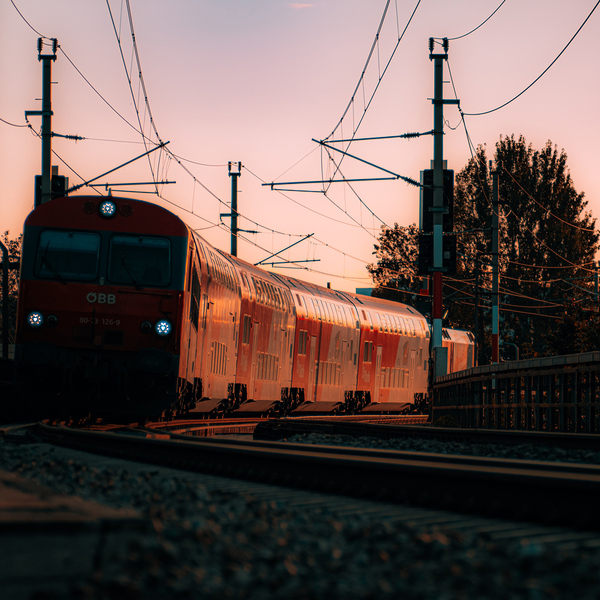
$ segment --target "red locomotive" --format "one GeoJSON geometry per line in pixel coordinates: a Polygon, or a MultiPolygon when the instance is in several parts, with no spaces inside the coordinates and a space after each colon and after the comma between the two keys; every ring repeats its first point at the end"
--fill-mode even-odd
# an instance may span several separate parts
{"type": "MultiPolygon", "coordinates": [[[[25,221],[18,313],[16,356],[18,379],[24,393],[54,412],[84,413],[138,417],[153,416],[165,410],[187,410],[198,404],[204,412],[242,409],[254,412],[305,410],[354,412],[368,406],[390,408],[414,403],[415,394],[427,394],[430,332],[425,318],[407,305],[335,291],[261,269],[215,249],[175,215],[157,205],[136,200],[111,197],[74,196],[50,201],[35,209],[25,221]]],[[[473,339],[469,333],[445,330],[444,345],[449,347],[449,366],[452,372],[473,366],[473,339]]]]}

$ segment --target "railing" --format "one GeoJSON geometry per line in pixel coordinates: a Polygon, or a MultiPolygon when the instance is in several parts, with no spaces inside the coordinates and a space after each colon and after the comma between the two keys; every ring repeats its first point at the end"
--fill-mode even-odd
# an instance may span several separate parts
{"type": "Polygon", "coordinates": [[[600,351],[581,354],[516,361],[478,367],[436,378],[433,388],[432,413],[432,424],[455,425],[459,427],[600,433],[600,351]]]}

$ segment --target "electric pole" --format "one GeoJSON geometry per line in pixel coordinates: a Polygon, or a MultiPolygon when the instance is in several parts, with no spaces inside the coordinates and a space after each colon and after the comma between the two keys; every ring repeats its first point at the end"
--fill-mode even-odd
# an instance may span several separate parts
{"type": "Polygon", "coordinates": [[[432,101],[434,109],[433,146],[433,205],[432,209],[433,215],[433,263],[432,274],[433,286],[432,323],[433,327],[432,338],[432,344],[436,377],[447,373],[447,351],[443,348],[442,337],[443,300],[442,295],[442,274],[444,270],[444,253],[443,220],[444,214],[447,210],[444,206],[443,176],[444,172],[443,147],[444,126],[443,108],[444,104],[458,104],[459,100],[443,100],[443,79],[444,63],[448,58],[448,40],[444,37],[443,44],[444,54],[434,54],[434,38],[429,38],[430,60],[434,61],[434,97],[432,101]]]}
{"type": "Polygon", "coordinates": [[[51,142],[52,138],[52,106],[51,102],[52,64],[56,59],[57,43],[57,39],[52,39],[52,54],[42,54],[43,46],[43,41],[41,37],[38,40],[38,60],[42,62],[42,111],[26,111],[24,116],[42,116],[42,122],[41,134],[42,146],[41,177],[41,193],[38,200],[36,195],[35,207],[52,199],[52,183],[51,158],[52,146],[51,142]]]}
{"type": "Polygon", "coordinates": [[[499,174],[498,167],[492,171],[492,274],[492,363],[499,363],[499,187],[498,182],[499,174]]]}
{"type": "Polygon", "coordinates": [[[231,232],[231,255],[237,257],[237,250],[238,232],[240,231],[238,228],[238,214],[237,209],[238,179],[241,175],[242,163],[240,162],[234,163],[230,161],[228,164],[228,171],[231,178],[231,213],[221,213],[221,217],[231,217],[231,224],[230,228],[231,232]]]}

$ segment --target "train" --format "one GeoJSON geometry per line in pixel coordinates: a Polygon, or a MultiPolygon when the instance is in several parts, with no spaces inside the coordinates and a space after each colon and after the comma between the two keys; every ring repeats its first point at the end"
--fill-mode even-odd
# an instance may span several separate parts
{"type": "MultiPolygon", "coordinates": [[[[81,195],[54,199],[33,209],[24,224],[15,352],[16,378],[22,396],[51,414],[84,414],[141,419],[161,415],[179,415],[194,409],[210,416],[244,412],[264,415],[312,412],[355,413],[361,411],[411,410],[427,396],[430,376],[430,327],[425,317],[409,305],[327,288],[259,268],[212,246],[175,214],[156,204],[129,198],[81,195]]],[[[443,343],[448,349],[448,371],[458,371],[474,365],[472,333],[444,328],[443,343]]]]}

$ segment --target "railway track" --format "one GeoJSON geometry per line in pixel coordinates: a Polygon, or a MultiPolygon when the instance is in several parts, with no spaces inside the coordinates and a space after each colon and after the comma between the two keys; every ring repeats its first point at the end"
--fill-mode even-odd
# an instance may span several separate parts
{"type": "Polygon", "coordinates": [[[533,521],[548,524],[596,530],[600,529],[600,518],[597,509],[600,498],[600,467],[594,465],[501,459],[331,446],[316,446],[278,442],[189,437],[180,433],[145,429],[106,432],[88,431],[38,424],[32,431],[40,440],[84,450],[196,471],[356,497],[460,511],[464,513],[533,521]]]}
{"type": "Polygon", "coordinates": [[[225,494],[235,496],[250,496],[258,502],[276,503],[291,509],[305,510],[338,519],[353,515],[362,522],[385,522],[417,529],[442,539],[445,535],[480,536],[493,543],[516,543],[522,547],[545,548],[551,547],[560,551],[569,551],[584,548],[591,549],[600,548],[600,534],[566,528],[474,515],[468,515],[446,510],[365,499],[287,487],[208,473],[195,472],[95,454],[63,447],[53,454],[54,460],[61,459],[92,470],[125,470],[133,477],[146,478],[150,476],[154,482],[178,482],[201,487],[212,493],[225,494]]]}
{"type": "MultiPolygon", "coordinates": [[[[236,418],[214,419],[201,419],[187,418],[168,421],[160,421],[146,424],[144,428],[159,432],[167,432],[202,437],[209,437],[234,434],[255,434],[256,428],[260,425],[271,422],[288,422],[309,423],[314,422],[319,423],[323,417],[307,416],[303,417],[289,417],[283,420],[268,418],[236,418]]],[[[332,422],[349,425],[358,423],[381,424],[385,423],[397,426],[413,425],[421,423],[426,424],[427,415],[374,415],[364,416],[352,415],[350,416],[337,416],[333,418],[332,422]]]]}
{"type": "Polygon", "coordinates": [[[256,428],[254,434],[255,439],[270,440],[286,439],[296,435],[307,435],[313,433],[328,435],[344,435],[357,437],[398,438],[422,438],[446,441],[492,444],[515,445],[531,444],[537,446],[547,446],[565,448],[576,448],[600,451],[600,437],[596,434],[514,430],[502,430],[434,427],[424,424],[380,420],[367,422],[362,420],[344,421],[336,418],[315,418],[309,421],[293,419],[271,419],[262,421],[256,428]]]}
{"type": "MultiPolygon", "coordinates": [[[[600,555],[600,532],[593,522],[580,520],[576,530],[574,516],[588,492],[585,485],[571,497],[565,518],[548,523],[554,496],[541,499],[504,481],[506,497],[493,498],[497,491],[478,482],[481,473],[498,462],[506,474],[508,462],[460,457],[453,473],[471,470],[470,485],[456,475],[456,500],[467,503],[454,510],[446,482],[434,474],[453,464],[455,457],[331,447],[317,447],[279,442],[253,442],[246,433],[241,438],[185,436],[180,422],[177,430],[113,427],[104,431],[79,431],[63,426],[39,425],[0,431],[0,459],[5,468],[53,487],[57,493],[70,493],[119,507],[133,507],[152,523],[153,534],[133,541],[120,559],[101,564],[82,589],[95,589],[100,597],[114,597],[114,591],[130,590],[137,597],[190,597],[251,597],[378,598],[407,597],[440,598],[440,590],[454,590],[447,598],[547,598],[560,597],[595,598],[600,580],[597,566],[600,555]],[[426,497],[418,493],[420,483],[407,471],[395,471],[391,466],[402,458],[436,483],[426,497]],[[374,474],[389,473],[376,486],[360,476],[359,463],[374,474]],[[525,504],[536,509],[529,514],[504,511],[503,505],[525,504]]],[[[594,471],[577,464],[575,473],[565,466],[545,463],[537,466],[537,475],[522,467],[521,477],[548,477],[556,470],[577,479],[594,471]]]]}

